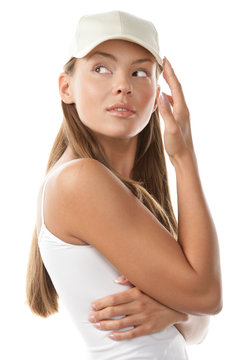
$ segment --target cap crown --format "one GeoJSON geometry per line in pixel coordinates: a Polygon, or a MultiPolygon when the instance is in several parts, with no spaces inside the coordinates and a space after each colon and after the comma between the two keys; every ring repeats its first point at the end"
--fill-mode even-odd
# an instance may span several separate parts
{"type": "Polygon", "coordinates": [[[134,42],[144,47],[152,53],[156,58],[160,65],[162,65],[162,60],[159,53],[158,36],[157,32],[154,26],[151,22],[122,11],[111,11],[111,12],[88,15],[81,17],[78,22],[76,32],[69,49],[69,56],[80,58],[86,55],[95,47],[104,41],[112,39],[120,39],[134,42]]]}

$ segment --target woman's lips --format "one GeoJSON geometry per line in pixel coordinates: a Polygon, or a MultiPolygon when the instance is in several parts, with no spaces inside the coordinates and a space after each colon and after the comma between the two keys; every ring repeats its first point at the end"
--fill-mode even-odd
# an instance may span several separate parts
{"type": "Polygon", "coordinates": [[[115,116],[123,118],[127,118],[134,115],[136,113],[133,111],[126,110],[122,110],[110,109],[112,110],[107,110],[107,112],[113,116],[115,116]]]}
{"type": "Polygon", "coordinates": [[[113,116],[124,118],[133,117],[136,112],[136,108],[131,105],[127,103],[123,102],[121,102],[113,104],[107,108],[108,113],[113,116]]]}

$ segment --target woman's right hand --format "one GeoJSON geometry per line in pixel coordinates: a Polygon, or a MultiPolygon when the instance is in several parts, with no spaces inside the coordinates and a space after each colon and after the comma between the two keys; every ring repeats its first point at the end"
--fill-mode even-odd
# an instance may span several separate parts
{"type": "Polygon", "coordinates": [[[170,62],[164,57],[163,68],[163,76],[167,83],[171,91],[171,96],[161,92],[158,102],[158,107],[165,124],[164,139],[165,149],[169,156],[171,161],[183,156],[187,153],[194,153],[191,131],[190,124],[190,114],[187,106],[185,100],[181,85],[175,74],[170,62]]]}

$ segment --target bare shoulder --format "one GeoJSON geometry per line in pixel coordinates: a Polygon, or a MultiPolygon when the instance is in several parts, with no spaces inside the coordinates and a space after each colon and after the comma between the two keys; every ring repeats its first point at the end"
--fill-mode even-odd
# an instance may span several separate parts
{"type": "Polygon", "coordinates": [[[98,248],[101,252],[106,245],[103,239],[106,235],[105,231],[99,233],[99,226],[103,226],[105,229],[109,229],[109,236],[115,232],[114,227],[115,218],[111,220],[113,227],[111,232],[109,228],[109,223],[110,219],[105,214],[113,213],[117,217],[124,209],[129,204],[125,197],[129,197],[135,198],[131,191],[123,184],[119,178],[110,171],[107,167],[97,160],[89,158],[84,158],[72,161],[61,167],[51,179],[47,190],[48,194],[48,205],[47,209],[48,213],[49,228],[55,224],[58,224],[58,228],[70,237],[87,244],[90,244],[98,248]]]}
{"type": "MultiPolygon", "coordinates": [[[[76,192],[80,194],[78,187],[84,188],[84,181],[88,178],[89,169],[99,168],[100,163],[93,159],[84,158],[82,159],[78,158],[67,162],[61,165],[56,168],[52,168],[50,171],[45,192],[44,201],[44,219],[47,229],[53,234],[65,242],[78,245],[86,245],[88,243],[82,239],[73,235],[71,229],[72,205],[72,200],[75,196],[76,192]]],[[[37,227],[39,233],[41,226],[41,218],[40,213],[41,202],[38,201],[37,227]]],[[[39,193],[39,201],[42,197],[42,194],[43,186],[42,186],[39,193]]]]}
{"type": "Polygon", "coordinates": [[[99,194],[99,191],[103,192],[111,189],[107,188],[111,185],[115,184],[126,189],[127,192],[131,192],[127,188],[107,167],[97,160],[90,158],[81,158],[73,161],[65,166],[61,170],[57,175],[55,179],[55,184],[56,190],[64,196],[68,198],[85,196],[85,199],[88,195],[90,197],[99,194]]]}
{"type": "Polygon", "coordinates": [[[60,186],[70,185],[76,181],[80,180],[80,178],[83,180],[85,176],[89,176],[87,175],[94,172],[99,172],[99,176],[101,172],[106,172],[106,171],[110,172],[102,163],[97,160],[90,158],[79,158],[81,159],[76,159],[72,161],[71,161],[64,166],[58,174],[57,179],[60,186]]]}
{"type": "MultiPolygon", "coordinates": [[[[60,184],[59,179],[63,179],[66,174],[65,178],[71,179],[71,172],[73,175],[75,169],[80,167],[81,162],[84,162],[85,159],[74,159],[59,165],[57,164],[51,168],[45,180],[46,184],[43,209],[44,221],[47,228],[51,233],[63,241],[71,244],[80,245],[87,245],[87,243],[81,239],[72,236],[69,230],[67,221],[65,221],[68,217],[68,211],[62,207],[63,203],[62,188],[58,185],[60,184]]],[[[37,207],[37,216],[36,220],[37,230],[37,234],[39,235],[42,224],[41,208],[42,204],[44,183],[43,183],[39,190],[38,200],[37,207]]]]}
{"type": "MultiPolygon", "coordinates": [[[[113,178],[118,179],[107,167],[97,160],[96,160],[92,158],[82,158],[73,161],[64,168],[61,172],[61,180],[66,181],[67,179],[71,181],[78,180],[80,176],[83,180],[85,176],[92,175],[107,176],[107,175],[113,178]]],[[[97,180],[101,180],[101,176],[99,179],[97,178],[93,178],[93,180],[97,180]]]]}
{"type": "Polygon", "coordinates": [[[56,196],[54,201],[59,209],[64,209],[64,222],[73,236],[82,240],[96,247],[103,253],[106,249],[106,238],[111,239],[118,228],[125,227],[126,230],[131,217],[127,217],[130,210],[130,206],[135,207],[137,199],[134,195],[117,176],[104,165],[95,159],[86,158],[80,159],[69,164],[60,171],[56,177],[53,185],[56,196]],[[110,229],[110,222],[112,227],[110,229]]]}

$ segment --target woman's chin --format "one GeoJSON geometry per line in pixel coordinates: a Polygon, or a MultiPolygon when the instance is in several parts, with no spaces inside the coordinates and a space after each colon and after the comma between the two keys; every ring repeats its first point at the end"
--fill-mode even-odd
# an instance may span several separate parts
{"type": "Polygon", "coordinates": [[[110,139],[123,140],[129,140],[137,136],[137,132],[132,129],[119,129],[113,128],[115,129],[106,129],[106,131],[103,131],[91,130],[95,133],[96,137],[97,135],[100,139],[101,137],[106,139],[108,138],[110,139]]]}

